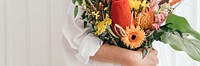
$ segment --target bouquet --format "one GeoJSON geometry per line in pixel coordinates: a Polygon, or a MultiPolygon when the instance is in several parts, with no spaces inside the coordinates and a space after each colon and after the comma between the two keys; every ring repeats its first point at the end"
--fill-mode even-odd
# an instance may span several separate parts
{"type": "Polygon", "coordinates": [[[83,26],[84,28],[88,28],[88,27],[92,28],[91,33],[98,37],[106,43],[124,48],[132,50],[137,50],[140,48],[144,49],[143,50],[143,57],[145,57],[148,51],[147,48],[153,48],[152,46],[152,42],[155,41],[160,41],[166,44],[170,44],[170,46],[176,50],[181,51],[185,51],[191,58],[195,60],[200,61],[200,35],[198,32],[191,28],[186,19],[183,17],[173,14],[174,9],[183,1],[181,0],[171,0],[173,1],[165,0],[111,0],[72,0],[72,2],[76,5],[74,9],[74,16],[76,17],[79,9],[77,8],[81,7],[83,12],[80,19],[82,19],[84,24],[83,26]]]}

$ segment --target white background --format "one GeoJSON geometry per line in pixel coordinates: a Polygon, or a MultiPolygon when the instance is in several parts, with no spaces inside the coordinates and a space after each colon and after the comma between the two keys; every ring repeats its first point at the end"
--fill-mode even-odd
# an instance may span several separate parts
{"type": "MultiPolygon", "coordinates": [[[[68,0],[0,0],[0,66],[64,66],[64,58],[62,54],[61,46],[62,42],[62,37],[61,26],[64,21],[65,23],[65,19],[64,17],[66,13],[66,8],[68,0]]],[[[157,42],[153,45],[158,49],[159,53],[160,62],[159,66],[200,66],[200,63],[196,62],[191,59],[183,52],[179,52],[172,50],[168,45],[164,45],[161,43],[157,42]]],[[[194,28],[199,31],[200,31],[200,15],[199,11],[200,13],[199,7],[200,9],[200,1],[198,0],[186,0],[177,8],[176,13],[183,16],[187,18],[192,26],[194,28]]]]}
{"type": "Polygon", "coordinates": [[[66,10],[66,0],[0,0],[0,66],[64,66],[64,61],[61,49],[62,39],[61,25],[64,21],[65,18],[62,18],[65,16],[66,10]]]}

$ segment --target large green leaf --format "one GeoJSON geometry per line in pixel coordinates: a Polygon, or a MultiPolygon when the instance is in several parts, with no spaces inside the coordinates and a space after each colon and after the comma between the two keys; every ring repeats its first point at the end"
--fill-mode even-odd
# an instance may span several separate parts
{"type": "Polygon", "coordinates": [[[192,28],[191,27],[186,19],[183,17],[178,16],[174,14],[169,14],[168,19],[167,17],[166,23],[172,23],[172,25],[169,25],[169,27],[175,29],[173,30],[178,30],[182,32],[183,33],[187,33],[191,35],[197,39],[200,40],[200,34],[192,28]]]}
{"type": "Polygon", "coordinates": [[[163,33],[165,34],[161,36],[161,40],[162,42],[167,44],[168,42],[172,48],[179,51],[183,51],[182,47],[182,43],[181,45],[182,41],[179,41],[179,39],[171,37],[172,35],[172,33],[168,32],[167,33],[163,33]]]}
{"type": "Polygon", "coordinates": [[[161,38],[162,42],[169,44],[170,44],[171,47],[176,50],[185,51],[191,58],[195,60],[200,61],[200,41],[196,39],[192,38],[184,37],[180,37],[179,34],[173,34],[169,32],[165,33],[161,38]]]}
{"type": "Polygon", "coordinates": [[[195,60],[200,61],[200,34],[192,28],[191,27],[186,19],[182,17],[178,16],[174,14],[169,14],[168,19],[167,17],[166,23],[170,23],[172,24],[167,27],[174,29],[172,30],[177,30],[181,32],[182,32],[183,37],[182,38],[178,32],[172,33],[173,32],[168,32],[164,33],[161,37],[161,41],[167,44],[171,44],[170,45],[173,49],[181,51],[185,51],[191,58],[195,60]],[[189,36],[193,37],[191,38],[187,37],[189,36]]]}

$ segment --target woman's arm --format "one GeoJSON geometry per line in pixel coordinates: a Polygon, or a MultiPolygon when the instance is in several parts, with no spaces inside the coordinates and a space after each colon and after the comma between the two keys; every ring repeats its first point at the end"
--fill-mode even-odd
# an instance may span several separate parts
{"type": "MultiPolygon", "coordinates": [[[[110,46],[109,44],[105,44],[101,46],[101,45],[103,42],[102,40],[92,34],[88,34],[86,27],[83,31],[81,27],[82,22],[77,20],[80,16],[81,17],[81,11],[79,11],[78,16],[75,20],[73,17],[73,9],[75,6],[71,1],[67,13],[66,20],[64,23],[63,28],[63,32],[64,36],[69,43],[68,43],[71,48],[72,49],[76,51],[75,56],[79,62],[87,64],[89,60],[89,58],[96,60],[108,62],[115,63],[123,65],[128,65],[133,66],[144,64],[143,62],[145,62],[147,64],[150,62],[152,62],[152,64],[156,64],[158,62],[154,59],[157,59],[156,54],[156,52],[152,53],[149,53],[142,61],[142,52],[140,51],[133,51],[129,50],[114,46],[110,46]]],[[[145,65],[141,65],[143,66],[145,65]]]]}
{"type": "Polygon", "coordinates": [[[158,63],[158,58],[155,56],[157,56],[157,52],[158,51],[149,49],[147,50],[152,51],[146,55],[148,56],[146,56],[143,60],[142,57],[142,51],[134,51],[121,48],[116,46],[112,46],[108,44],[104,44],[97,52],[95,55],[96,56],[91,56],[90,58],[94,60],[102,61],[107,62],[115,63],[120,64],[126,66],[156,66],[158,63]]]}

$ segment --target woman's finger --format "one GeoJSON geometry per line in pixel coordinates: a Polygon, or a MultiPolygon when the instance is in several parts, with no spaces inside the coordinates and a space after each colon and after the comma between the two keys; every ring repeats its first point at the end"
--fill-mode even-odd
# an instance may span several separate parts
{"type": "Polygon", "coordinates": [[[153,51],[151,48],[147,48],[148,52],[149,53],[153,51]]]}

